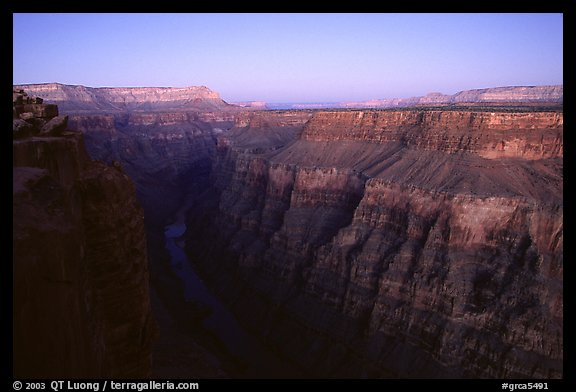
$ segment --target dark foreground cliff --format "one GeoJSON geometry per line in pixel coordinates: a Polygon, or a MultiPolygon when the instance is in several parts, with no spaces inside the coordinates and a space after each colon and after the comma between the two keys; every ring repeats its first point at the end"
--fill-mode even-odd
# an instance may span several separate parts
{"type": "Polygon", "coordinates": [[[150,373],[151,347],[156,328],[149,301],[147,254],[143,212],[135,197],[135,190],[131,181],[118,165],[114,167],[90,160],[85,150],[82,134],[67,129],[67,117],[58,115],[55,105],[46,105],[21,93],[14,93],[13,186],[13,376],[17,378],[37,377],[42,378],[96,377],[125,378],[147,377],[150,373]]]}

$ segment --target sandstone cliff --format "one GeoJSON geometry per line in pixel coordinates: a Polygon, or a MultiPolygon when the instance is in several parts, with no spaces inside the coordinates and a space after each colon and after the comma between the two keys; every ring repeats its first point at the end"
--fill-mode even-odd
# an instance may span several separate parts
{"type": "Polygon", "coordinates": [[[230,132],[219,136],[211,196],[189,213],[188,252],[245,322],[275,348],[319,377],[419,377],[562,378],[563,338],[562,328],[563,214],[562,190],[563,114],[555,112],[521,113],[416,110],[412,111],[317,112],[290,141],[269,138],[263,117],[241,119],[230,132]],[[268,141],[267,150],[249,149],[248,133],[268,141]]]}
{"type": "Polygon", "coordinates": [[[147,256],[143,212],[136,199],[133,184],[121,169],[90,160],[85,150],[82,134],[67,129],[67,118],[52,118],[58,111],[34,100],[34,111],[22,106],[22,97],[28,106],[30,99],[20,92],[14,102],[13,185],[13,375],[17,378],[37,377],[44,378],[94,377],[125,378],[147,377],[150,373],[151,344],[156,329],[149,302],[147,256]]]}

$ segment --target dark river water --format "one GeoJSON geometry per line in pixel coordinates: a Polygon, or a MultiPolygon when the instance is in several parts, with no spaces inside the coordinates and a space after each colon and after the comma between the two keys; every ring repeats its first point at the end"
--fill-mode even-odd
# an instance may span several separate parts
{"type": "Polygon", "coordinates": [[[183,249],[183,243],[178,239],[185,233],[186,227],[181,216],[174,223],[165,227],[166,247],[171,257],[171,266],[174,272],[184,284],[184,299],[188,302],[193,302],[203,309],[207,309],[207,315],[203,320],[203,326],[220,340],[232,356],[240,360],[246,367],[244,377],[255,378],[275,378],[298,377],[297,372],[260,343],[255,337],[242,328],[235,317],[218,298],[213,295],[210,290],[196,272],[183,249]]]}

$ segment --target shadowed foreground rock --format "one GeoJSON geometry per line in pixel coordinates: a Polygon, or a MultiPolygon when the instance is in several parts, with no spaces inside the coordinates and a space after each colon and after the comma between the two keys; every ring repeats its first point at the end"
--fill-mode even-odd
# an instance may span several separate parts
{"type": "MultiPolygon", "coordinates": [[[[156,329],[149,302],[147,256],[143,212],[135,197],[135,191],[130,179],[115,168],[90,160],[84,149],[82,134],[66,130],[66,118],[57,118],[57,109],[45,109],[40,102],[30,112],[25,105],[14,111],[16,126],[27,128],[28,136],[15,138],[13,142],[13,310],[13,374],[15,378],[39,377],[43,378],[94,377],[125,378],[147,377],[150,373],[151,345],[156,329]]],[[[23,94],[17,93],[13,104],[20,106],[23,94]]]]}

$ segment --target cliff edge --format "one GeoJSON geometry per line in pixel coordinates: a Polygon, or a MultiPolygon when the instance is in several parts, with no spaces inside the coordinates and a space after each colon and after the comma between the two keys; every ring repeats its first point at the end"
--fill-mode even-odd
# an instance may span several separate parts
{"type": "Polygon", "coordinates": [[[134,185],[118,165],[109,166],[90,160],[86,152],[82,135],[68,129],[67,116],[58,116],[58,106],[44,104],[41,98],[29,97],[22,89],[13,92],[13,376],[17,378],[63,378],[78,377],[141,378],[150,375],[151,347],[156,331],[156,325],[150,309],[146,242],[143,212],[135,197],[134,185]]]}

